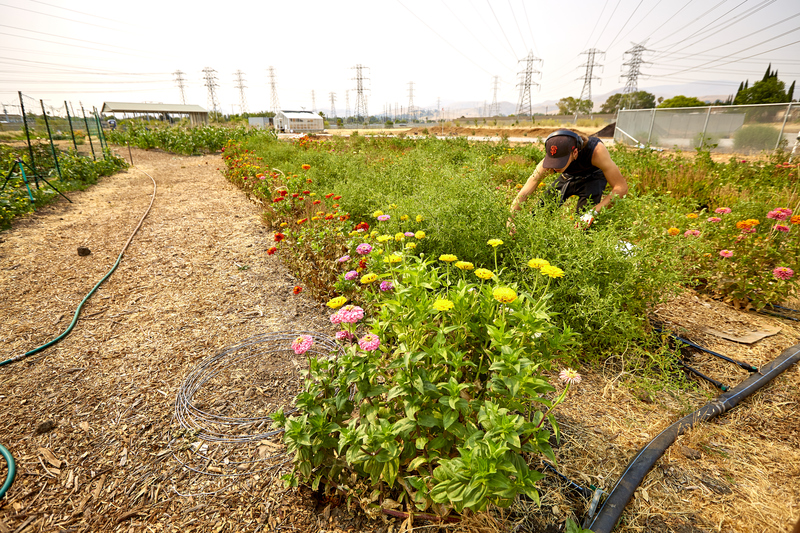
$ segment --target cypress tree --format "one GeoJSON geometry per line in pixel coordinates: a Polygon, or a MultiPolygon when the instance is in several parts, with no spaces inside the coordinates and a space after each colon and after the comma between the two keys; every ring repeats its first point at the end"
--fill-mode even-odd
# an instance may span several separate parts
{"type": "Polygon", "coordinates": [[[795,81],[793,81],[791,85],[787,91],[787,102],[792,102],[795,85],[795,81]]]}
{"type": "Polygon", "coordinates": [[[768,66],[762,81],[767,81],[768,78],[771,77],[771,64],[770,62],[768,66]]]}

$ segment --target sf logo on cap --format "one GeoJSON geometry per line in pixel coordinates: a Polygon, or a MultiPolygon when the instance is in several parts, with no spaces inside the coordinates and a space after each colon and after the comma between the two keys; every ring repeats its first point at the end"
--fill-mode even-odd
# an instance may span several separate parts
{"type": "Polygon", "coordinates": [[[550,148],[551,155],[553,155],[553,156],[557,153],[558,149],[555,145],[552,145],[550,148]]]}

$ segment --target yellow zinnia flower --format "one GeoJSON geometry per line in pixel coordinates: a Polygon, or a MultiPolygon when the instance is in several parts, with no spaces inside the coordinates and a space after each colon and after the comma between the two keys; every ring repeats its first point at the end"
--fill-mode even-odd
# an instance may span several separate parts
{"type": "Polygon", "coordinates": [[[513,289],[506,287],[496,287],[492,293],[493,297],[498,301],[502,303],[510,303],[517,299],[517,293],[513,289]]]}
{"type": "Polygon", "coordinates": [[[484,268],[480,268],[476,270],[475,271],[475,275],[480,278],[486,280],[491,279],[495,276],[494,275],[490,270],[484,268]]]}
{"type": "Polygon", "coordinates": [[[399,241],[403,241],[405,238],[404,234],[401,232],[399,232],[394,235],[394,239],[399,242],[399,241]]]}
{"type": "Polygon", "coordinates": [[[437,299],[432,305],[435,310],[440,311],[446,311],[451,309],[454,307],[454,303],[452,301],[445,299],[437,299]]]}
{"type": "Polygon", "coordinates": [[[326,305],[332,309],[336,309],[340,307],[346,303],[347,302],[347,298],[343,296],[339,296],[332,299],[328,301],[326,305]]]}
{"type": "Polygon", "coordinates": [[[381,243],[383,243],[387,242],[393,238],[389,235],[384,234],[377,237],[377,241],[381,243]]]}
{"type": "Polygon", "coordinates": [[[417,231],[415,234],[415,238],[419,240],[420,240],[426,237],[426,235],[424,231],[417,231]]]}
{"type": "Polygon", "coordinates": [[[495,248],[498,246],[503,244],[503,240],[494,238],[489,240],[488,239],[487,244],[490,245],[495,248]]]}
{"type": "Polygon", "coordinates": [[[456,256],[452,254],[442,254],[439,258],[439,260],[446,262],[452,262],[457,260],[456,256]]]}
{"type": "Polygon", "coordinates": [[[457,261],[455,264],[456,267],[462,270],[472,270],[475,266],[470,262],[461,261],[457,261]]]}
{"type": "Polygon", "coordinates": [[[377,218],[377,217],[382,215],[384,214],[383,211],[378,210],[373,213],[373,217],[377,218]]]}
{"type": "Polygon", "coordinates": [[[370,237],[375,238],[378,234],[379,233],[375,230],[374,229],[371,233],[370,231],[370,237]]]}
{"type": "Polygon", "coordinates": [[[362,284],[368,284],[373,282],[378,279],[378,276],[374,273],[370,273],[361,277],[361,280],[360,280],[362,284]]]}
{"type": "Polygon", "coordinates": [[[415,220],[419,223],[423,221],[423,216],[421,215],[417,215],[415,220]]]}
{"type": "Polygon", "coordinates": [[[564,271],[557,267],[550,265],[541,268],[541,273],[550,277],[550,278],[554,278],[563,277],[564,271]]]}
{"type": "Polygon", "coordinates": [[[534,258],[530,260],[529,260],[527,264],[530,268],[539,269],[545,266],[549,266],[551,264],[546,260],[538,258],[534,258]]]}
{"type": "Polygon", "coordinates": [[[407,215],[402,215],[400,218],[401,221],[407,221],[409,218],[409,216],[407,215]]]}
{"type": "Polygon", "coordinates": [[[691,219],[697,219],[698,217],[699,216],[695,213],[690,213],[686,215],[686,218],[691,219]]]}
{"type": "Polygon", "coordinates": [[[680,232],[680,230],[678,228],[674,227],[670,227],[667,231],[668,234],[672,236],[675,236],[679,234],[680,232]]]}
{"type": "Polygon", "coordinates": [[[280,227],[287,227],[288,225],[288,223],[284,222],[280,224],[280,227]]]}
{"type": "Polygon", "coordinates": [[[415,249],[417,245],[416,243],[412,242],[405,244],[405,248],[410,249],[415,249]]]}
{"type": "Polygon", "coordinates": [[[395,254],[391,254],[383,258],[383,261],[391,264],[398,263],[402,261],[402,257],[395,254]]]}

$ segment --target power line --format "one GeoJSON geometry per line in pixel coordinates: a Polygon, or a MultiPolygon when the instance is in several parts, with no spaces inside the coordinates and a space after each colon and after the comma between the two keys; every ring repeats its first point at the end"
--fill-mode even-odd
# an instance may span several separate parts
{"type": "Polygon", "coordinates": [[[611,48],[616,40],[627,25],[633,17],[636,12],[642,4],[644,0],[640,0],[639,4],[636,7],[621,28],[609,45],[608,44],[607,48],[611,48]]]}
{"type": "Polygon", "coordinates": [[[528,26],[532,41],[533,45],[533,48],[536,53],[538,53],[538,50],[536,45],[533,31],[530,22],[525,5],[525,3],[523,0],[522,4],[528,26]]]}
{"type": "Polygon", "coordinates": [[[16,6],[9,5],[4,3],[0,3],[0,6],[17,9],[23,11],[54,18],[71,22],[107,29],[107,26],[102,26],[88,22],[68,18],[60,16],[47,13],[40,12],[16,6]]]}
{"type": "Polygon", "coordinates": [[[585,65],[581,65],[581,67],[586,67],[586,70],[584,78],[584,83],[579,100],[579,107],[581,102],[586,96],[586,100],[592,101],[591,86],[591,82],[594,78],[599,81],[602,79],[593,75],[593,71],[595,67],[601,67],[603,66],[595,63],[596,56],[605,55],[605,53],[594,48],[592,48],[582,53],[587,55],[587,61],[585,65]]]}
{"type": "Polygon", "coordinates": [[[270,82],[271,94],[271,111],[276,114],[280,109],[277,90],[276,85],[276,79],[274,67],[270,66],[268,69],[270,82]]]}
{"type": "Polygon", "coordinates": [[[595,30],[596,29],[599,22],[608,4],[609,0],[606,0],[600,13],[595,22],[595,24],[591,32],[587,38],[585,45],[581,48],[585,49],[588,45],[595,30]]]}
{"type": "Polygon", "coordinates": [[[183,77],[184,73],[178,69],[174,74],[176,78],[175,80],[178,85],[180,91],[181,99],[182,104],[186,105],[185,92],[185,80],[183,77]]]}
{"type": "Polygon", "coordinates": [[[216,79],[216,71],[209,67],[203,68],[204,77],[208,91],[208,100],[212,113],[217,114],[220,112],[219,106],[217,101],[216,90],[218,86],[216,79]]]}
{"type": "Polygon", "coordinates": [[[514,21],[523,44],[523,46],[526,46],[525,40],[519,25],[517,18],[510,0],[508,0],[509,7],[511,11],[514,21]]]}
{"type": "Polygon", "coordinates": [[[540,85],[532,80],[534,73],[540,74],[540,71],[534,69],[534,62],[541,62],[541,59],[535,57],[531,50],[525,59],[520,60],[520,62],[524,61],[526,65],[525,70],[520,73],[522,81],[518,86],[521,86],[520,95],[516,111],[517,115],[524,115],[527,107],[528,116],[532,117],[531,85],[540,85]]]}
{"type": "Polygon", "coordinates": [[[595,41],[595,46],[596,48],[598,44],[605,31],[613,17],[621,1],[622,0],[618,0],[608,20],[607,20],[605,25],[598,36],[596,42],[595,41]]]}
{"type": "MultiPolygon", "coordinates": [[[[663,38],[653,43],[652,42],[652,47],[659,43],[687,28],[699,20],[706,15],[710,13],[718,7],[726,2],[728,0],[723,0],[717,4],[710,9],[705,12],[694,19],[690,22],[686,24],[682,24],[680,28],[663,38]]],[[[671,18],[667,20],[671,20],[672,16],[671,18]]],[[[664,27],[664,25],[661,26],[664,27]]]]}
{"type": "Polygon", "coordinates": [[[236,84],[234,87],[239,90],[240,98],[240,114],[243,114],[247,112],[247,104],[244,89],[248,86],[244,85],[243,74],[240,69],[235,72],[235,80],[236,84]]]}
{"type": "Polygon", "coordinates": [[[512,46],[508,38],[493,9],[489,0],[487,0],[487,3],[501,31],[501,32],[509,45],[509,47],[514,55],[516,55],[512,46]]]}
{"type": "Polygon", "coordinates": [[[104,20],[118,24],[131,25],[126,22],[108,18],[97,15],[75,10],[52,4],[38,0],[29,0],[33,2],[68,11],[86,16],[88,16],[104,20]]]}
{"type": "Polygon", "coordinates": [[[356,102],[354,114],[358,122],[363,118],[368,121],[369,117],[367,107],[367,101],[364,93],[365,91],[364,82],[370,78],[364,78],[363,71],[366,67],[358,63],[356,66],[351,68],[356,69],[356,77],[352,78],[357,82],[356,91],[357,93],[356,98],[356,102]]]}

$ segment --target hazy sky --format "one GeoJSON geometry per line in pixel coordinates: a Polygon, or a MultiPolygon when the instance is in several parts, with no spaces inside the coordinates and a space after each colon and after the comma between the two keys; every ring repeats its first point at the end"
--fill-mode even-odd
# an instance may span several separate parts
{"type": "Polygon", "coordinates": [[[431,107],[458,101],[492,102],[497,75],[497,100],[518,103],[520,75],[526,68],[525,58],[531,51],[536,58],[532,103],[581,95],[590,49],[605,52],[596,56],[591,92],[598,96],[624,87],[631,57],[625,53],[637,43],[644,43],[638,89],[706,80],[703,94],[732,94],[743,79],[760,80],[770,62],[787,86],[800,75],[800,2],[796,0],[600,0],[588,1],[492,0],[310,0],[199,2],[88,0],[0,0],[0,103],[16,113],[19,90],[28,98],[25,105],[38,106],[39,98],[57,109],[66,100],[100,108],[104,101],[182,103],[175,72],[184,72],[186,102],[211,108],[202,69],[215,69],[218,102],[223,112],[240,112],[241,100],[235,73],[241,70],[248,112],[271,109],[268,67],[274,66],[281,109],[312,109],[312,90],[317,110],[329,111],[332,92],[338,116],[345,114],[347,90],[351,112],[356,106],[356,65],[363,65],[369,114],[380,114],[386,106],[408,106],[412,87],[414,106],[431,107]]]}

